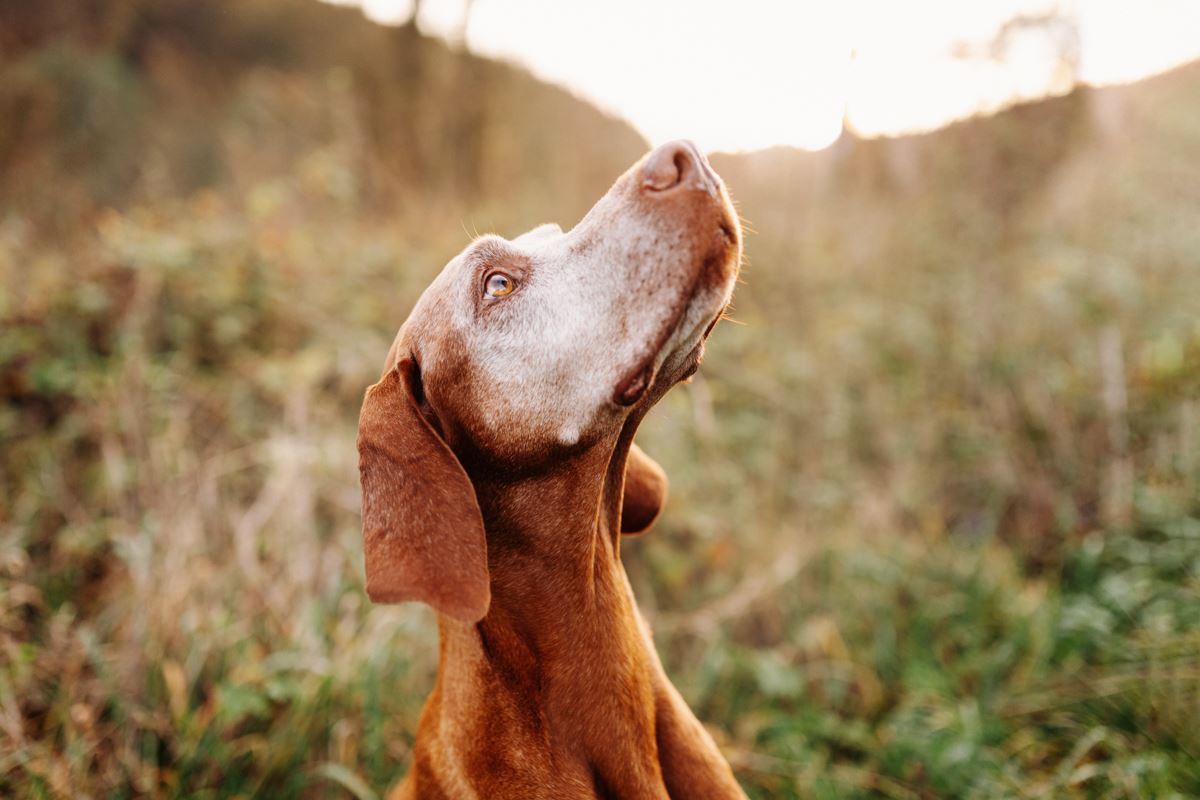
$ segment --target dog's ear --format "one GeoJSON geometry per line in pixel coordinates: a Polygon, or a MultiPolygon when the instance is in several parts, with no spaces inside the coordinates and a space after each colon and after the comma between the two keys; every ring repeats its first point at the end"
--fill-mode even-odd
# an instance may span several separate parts
{"type": "Polygon", "coordinates": [[[648,529],[657,518],[666,501],[668,486],[667,476],[661,467],[634,443],[631,447],[627,460],[621,518],[621,532],[625,534],[638,534],[648,529]]]}
{"type": "Polygon", "coordinates": [[[362,490],[362,517],[367,595],[376,603],[393,603],[410,600],[425,602],[439,612],[471,624],[485,617],[490,601],[486,543],[481,514],[471,482],[458,460],[418,409],[419,367],[411,358],[404,358],[366,393],[360,416],[357,442],[362,490]]]}

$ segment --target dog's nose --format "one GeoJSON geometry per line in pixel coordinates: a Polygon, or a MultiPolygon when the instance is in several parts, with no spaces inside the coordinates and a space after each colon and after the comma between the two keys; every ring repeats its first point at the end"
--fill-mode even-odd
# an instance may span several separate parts
{"type": "Polygon", "coordinates": [[[665,192],[677,187],[710,188],[706,165],[694,144],[686,140],[675,140],[659,146],[648,156],[643,168],[643,188],[653,192],[665,192]]]}

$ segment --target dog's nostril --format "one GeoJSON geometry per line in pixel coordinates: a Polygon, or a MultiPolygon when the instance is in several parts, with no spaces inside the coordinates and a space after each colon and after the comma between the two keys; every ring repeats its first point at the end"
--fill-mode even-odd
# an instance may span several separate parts
{"type": "Polygon", "coordinates": [[[673,141],[660,146],[650,154],[643,168],[643,187],[653,191],[665,191],[695,178],[698,169],[693,152],[685,142],[673,141]]]}
{"type": "Polygon", "coordinates": [[[673,161],[677,175],[677,182],[682,183],[687,176],[690,166],[690,158],[686,149],[676,152],[673,161]]]}

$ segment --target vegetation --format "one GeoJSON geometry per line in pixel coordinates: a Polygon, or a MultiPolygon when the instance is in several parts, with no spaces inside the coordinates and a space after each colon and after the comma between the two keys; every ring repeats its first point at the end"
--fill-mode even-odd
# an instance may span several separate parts
{"type": "MultiPolygon", "coordinates": [[[[422,607],[369,607],[362,592],[354,428],[363,388],[374,379],[392,334],[429,278],[478,229],[512,235],[548,219],[571,224],[645,147],[630,129],[523,73],[308,0],[131,0],[101,9],[84,1],[0,8],[0,487],[0,795],[22,797],[378,797],[403,771],[437,658],[432,614],[422,607]]],[[[1130,88],[1079,91],[915,138],[841,142],[817,155],[781,150],[716,159],[754,232],[734,315],[713,337],[701,379],[667,397],[638,438],[672,475],[672,501],[657,529],[625,546],[630,574],[671,676],[720,741],[753,798],[1185,797],[1200,796],[1200,225],[1200,71],[1193,67],[1130,88]]]]}

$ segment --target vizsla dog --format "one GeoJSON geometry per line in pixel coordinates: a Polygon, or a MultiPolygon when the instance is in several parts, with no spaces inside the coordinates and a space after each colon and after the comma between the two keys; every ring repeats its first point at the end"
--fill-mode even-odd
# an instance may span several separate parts
{"type": "Polygon", "coordinates": [[[367,593],[374,602],[422,601],[439,612],[440,658],[436,685],[420,718],[411,770],[391,798],[503,800],[590,798],[744,798],[728,764],[666,676],[633,597],[620,557],[620,535],[648,529],[664,503],[667,481],[660,467],[633,444],[636,429],[654,402],[697,369],[706,338],[730,300],[741,257],[740,229],[722,182],[692,144],[673,141],[654,150],[625,173],[574,229],[545,224],[511,241],[495,236],[480,237],[449,263],[421,297],[390,348],[383,378],[366,392],[358,430],[367,593]]]}

